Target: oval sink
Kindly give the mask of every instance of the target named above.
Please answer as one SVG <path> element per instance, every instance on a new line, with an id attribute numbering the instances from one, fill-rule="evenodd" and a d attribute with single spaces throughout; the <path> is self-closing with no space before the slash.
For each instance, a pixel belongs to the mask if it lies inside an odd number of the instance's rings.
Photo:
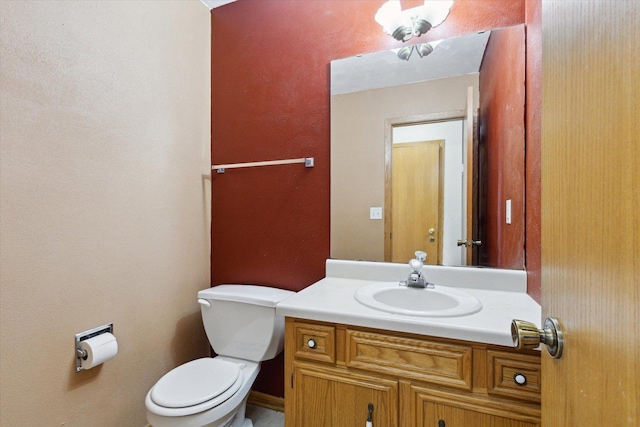
<path id="1" fill-rule="evenodd" d="M 461 290 L 439 286 L 431 289 L 427 288 L 412 288 L 400 285 L 396 282 L 382 282 L 364 286 L 357 291 L 354 296 L 359 303 L 374 309 L 390 313 L 414 316 L 433 317 L 455 317 L 464 316 L 475 313 L 481 310 L 482 306 L 477 298 Z"/>

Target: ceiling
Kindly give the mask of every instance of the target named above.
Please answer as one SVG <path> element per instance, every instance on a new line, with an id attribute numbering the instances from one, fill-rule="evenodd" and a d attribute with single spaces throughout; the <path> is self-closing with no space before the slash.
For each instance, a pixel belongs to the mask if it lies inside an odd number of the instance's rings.
<path id="1" fill-rule="evenodd" d="M 479 33 L 473 33 L 443 40 L 437 44 L 432 53 L 421 59 L 417 53 L 413 53 L 409 61 L 400 60 L 394 51 L 388 50 L 331 61 L 331 94 L 334 95 L 429 80 L 462 75 L 478 72 L 484 55 L 484 51 L 491 32 L 486 31 Z"/>
<path id="2" fill-rule="evenodd" d="M 234 0 L 201 0 L 201 2 L 205 4 L 209 9 L 211 9 L 236 1 Z"/>

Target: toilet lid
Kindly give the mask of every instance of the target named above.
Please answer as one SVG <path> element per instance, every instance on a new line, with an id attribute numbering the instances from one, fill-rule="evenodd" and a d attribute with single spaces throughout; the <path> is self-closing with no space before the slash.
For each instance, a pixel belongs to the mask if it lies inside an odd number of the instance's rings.
<path id="1" fill-rule="evenodd" d="M 184 364 L 174 369 L 163 376 L 152 389 L 150 398 L 157 404 L 169 408 L 182 408 L 197 405 L 215 398 L 226 391 L 236 383 L 240 373 L 240 367 L 233 363 L 215 358 L 202 358 Z"/>

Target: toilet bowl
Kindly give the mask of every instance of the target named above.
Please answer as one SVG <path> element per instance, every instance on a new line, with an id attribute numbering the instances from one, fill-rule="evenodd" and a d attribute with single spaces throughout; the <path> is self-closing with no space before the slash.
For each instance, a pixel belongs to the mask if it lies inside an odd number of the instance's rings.
<path id="1" fill-rule="evenodd" d="M 294 293 L 289 291 L 252 285 L 221 285 L 198 292 L 206 333 L 218 357 L 197 359 L 179 366 L 166 374 L 149 390 L 145 399 L 148 421 L 154 427 L 252 427 L 252 421 L 245 418 L 245 408 L 251 387 L 260 369 L 260 361 L 271 359 L 282 351 L 284 338 L 284 318 L 275 315 L 275 305 Z"/>
<path id="2" fill-rule="evenodd" d="M 243 419 L 236 426 L 248 427 L 253 426 L 249 420 L 244 421 L 244 411 L 238 415 L 239 409 L 244 408 L 249 391 L 259 371 L 259 363 L 218 356 L 219 357 L 197 359 L 180 366 L 171 371 L 160 379 L 147 394 L 145 401 L 148 422 L 154 427 L 207 427 L 229 426 L 236 415 L 238 420 Z"/>

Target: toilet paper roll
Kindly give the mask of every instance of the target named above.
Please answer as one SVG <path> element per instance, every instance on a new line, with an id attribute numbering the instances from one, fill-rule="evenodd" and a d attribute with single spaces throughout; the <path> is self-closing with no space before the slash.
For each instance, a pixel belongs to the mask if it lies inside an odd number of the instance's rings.
<path id="1" fill-rule="evenodd" d="M 80 348 L 86 351 L 86 359 L 81 357 L 81 365 L 82 369 L 90 369 L 116 356 L 118 349 L 116 337 L 110 333 L 104 333 L 80 342 Z"/>

